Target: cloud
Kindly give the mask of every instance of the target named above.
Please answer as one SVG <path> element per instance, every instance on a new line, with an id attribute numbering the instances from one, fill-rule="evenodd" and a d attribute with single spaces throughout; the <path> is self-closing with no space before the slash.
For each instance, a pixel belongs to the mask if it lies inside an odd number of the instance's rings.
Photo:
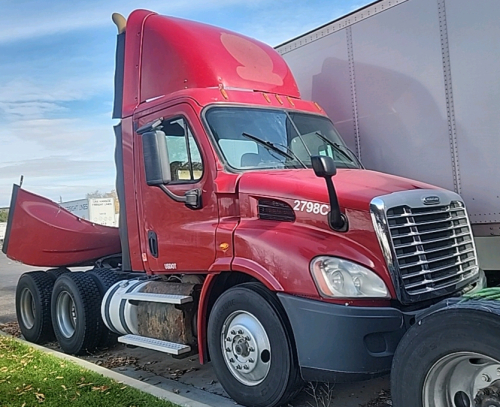
<path id="1" fill-rule="evenodd" d="M 70 31 L 102 26 L 111 25 L 111 14 L 116 11 L 126 16 L 137 7 L 137 1 L 109 1 L 105 2 L 94 0 L 83 2 L 67 2 L 48 0 L 21 0 L 7 6 L 3 5 L 3 9 L 0 15 L 0 44 L 18 41 L 46 35 L 58 34 Z M 192 0 L 188 2 L 184 0 L 170 0 L 166 2 L 162 0 L 146 0 L 141 3 L 140 7 L 172 15 L 181 15 L 191 11 L 214 10 L 236 5 L 247 5 L 247 0 L 219 0 L 215 3 L 204 0 Z M 260 3 L 264 0 L 254 0 L 254 3 Z"/>
<path id="2" fill-rule="evenodd" d="M 27 178 L 66 177 L 71 177 L 71 179 L 78 179 L 78 175 L 74 176 L 73 174 L 80 174 L 84 173 L 87 176 L 96 176 L 104 173 L 112 173 L 114 170 L 114 164 L 111 158 L 108 160 L 92 160 L 85 157 L 82 159 L 76 159 L 68 157 L 55 155 L 46 157 L 15 162 L 15 163 L 10 162 L 0 165 L 0 179 L 11 179 L 14 177 L 18 177 L 22 174 Z"/>
<path id="3" fill-rule="evenodd" d="M 29 101 L 25 102 L 0 102 L 0 111 L 2 111 L 4 117 L 12 119 L 16 118 L 16 117 L 21 119 L 27 116 L 36 118 L 40 118 L 50 113 L 63 112 L 61 111 L 68 110 L 56 103 L 41 101 Z"/>
<path id="4" fill-rule="evenodd" d="M 69 200 L 83 198 L 88 193 L 98 189 L 104 193 L 114 188 L 115 170 L 112 157 L 107 160 L 93 160 L 88 157 L 77 158 L 53 155 L 46 157 L 15 162 L 10 162 L 0 165 L 0 207 L 8 206 L 10 197 L 12 183 L 18 183 L 21 175 L 25 176 L 23 188 L 57 201 L 62 194 L 64 200 Z"/>
<path id="5" fill-rule="evenodd" d="M 11 79 L 0 86 L 0 102 L 24 102 L 36 100 L 53 102 L 54 101 L 69 101 L 86 98 L 97 90 L 101 90 L 103 87 L 112 88 L 112 84 L 109 84 L 105 75 L 96 72 L 90 77 L 85 77 L 73 75 L 65 75 L 62 80 L 55 75 L 43 78 L 43 82 L 37 82 L 31 77 L 18 76 Z"/>
<path id="6" fill-rule="evenodd" d="M 138 5 L 134 0 L 69 2 L 60 0 L 17 0 L 3 3 L 0 18 L 0 122 L 0 207 L 8 204 L 12 183 L 18 181 L 20 174 L 25 174 L 25 188 L 55 200 L 62 194 L 64 200 L 83 198 L 87 192 L 97 189 L 108 191 L 114 187 L 114 137 L 110 112 L 113 94 L 114 30 L 110 17 L 112 12 L 118 11 L 126 16 Z M 204 0 L 144 0 L 140 6 L 164 14 L 202 21 L 227 28 L 275 45 L 299 35 L 352 10 L 347 4 L 353 0 L 295 2 L 291 0 L 264 1 L 222 0 L 211 2 Z"/>

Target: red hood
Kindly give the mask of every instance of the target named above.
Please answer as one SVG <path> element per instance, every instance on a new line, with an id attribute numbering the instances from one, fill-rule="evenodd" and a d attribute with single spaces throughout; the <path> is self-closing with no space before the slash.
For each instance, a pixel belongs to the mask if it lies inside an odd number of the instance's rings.
<path id="1" fill-rule="evenodd" d="M 243 173 L 240 177 L 239 192 L 253 195 L 328 203 L 328 195 L 325 181 L 315 176 L 313 170 L 287 170 L 255 171 Z M 368 170 L 339 169 L 333 180 L 341 207 L 366 211 L 369 210 L 369 203 L 375 197 L 405 190 L 420 189 L 436 189 L 437 187 L 413 180 Z"/>

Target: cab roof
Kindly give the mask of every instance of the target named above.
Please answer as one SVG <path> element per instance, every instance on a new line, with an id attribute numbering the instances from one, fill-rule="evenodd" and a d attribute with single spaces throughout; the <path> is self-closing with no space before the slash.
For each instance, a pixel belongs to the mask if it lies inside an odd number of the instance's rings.
<path id="1" fill-rule="evenodd" d="M 300 99 L 298 88 L 290 69 L 280 55 L 271 47 L 251 38 L 220 28 L 200 23 L 172 17 L 162 16 L 148 10 L 135 10 L 128 18 L 126 27 L 125 42 L 124 79 L 122 117 L 131 115 L 137 106 L 145 101 L 171 94 L 183 89 L 203 88 L 242 89 L 278 94 Z"/>

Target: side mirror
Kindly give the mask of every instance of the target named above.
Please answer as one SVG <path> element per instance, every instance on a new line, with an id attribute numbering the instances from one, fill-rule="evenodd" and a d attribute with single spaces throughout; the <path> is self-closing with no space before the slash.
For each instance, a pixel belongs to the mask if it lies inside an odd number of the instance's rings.
<path id="1" fill-rule="evenodd" d="M 166 141 L 164 132 L 160 130 L 154 130 L 152 131 L 148 131 L 142 134 L 142 140 L 144 161 L 147 185 L 154 186 L 167 184 L 172 181 Z"/>
<path id="2" fill-rule="evenodd" d="M 348 221 L 346 216 L 341 213 L 339 204 L 332 178 L 337 172 L 334 160 L 328 156 L 311 156 L 311 163 L 314 171 L 317 177 L 320 177 L 325 179 L 327 186 L 330 204 L 330 211 L 328 214 L 329 227 L 340 232 L 344 232 L 348 230 Z"/>
<path id="3" fill-rule="evenodd" d="M 163 190 L 168 196 L 177 202 L 184 202 L 187 207 L 191 209 L 198 209 L 202 208 L 201 190 L 195 189 L 187 191 L 184 196 L 176 195 L 164 186 L 172 181 L 170 165 L 166 140 L 164 132 L 160 130 L 148 129 L 150 131 L 146 131 L 141 134 L 142 138 L 143 152 L 147 186 L 156 186 Z"/>
<path id="4" fill-rule="evenodd" d="M 327 156 L 312 156 L 311 159 L 312 166 L 316 176 L 324 178 L 329 177 L 335 176 L 337 171 L 336 166 L 334 161 L 331 157 Z"/>

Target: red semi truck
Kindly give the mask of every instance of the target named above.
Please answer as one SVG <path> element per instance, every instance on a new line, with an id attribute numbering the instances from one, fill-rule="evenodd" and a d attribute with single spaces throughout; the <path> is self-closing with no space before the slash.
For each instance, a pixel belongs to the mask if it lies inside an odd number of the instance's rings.
<path id="1" fill-rule="evenodd" d="M 116 61 L 114 116 L 122 121 L 115 127 L 117 182 L 120 204 L 120 229 L 108 228 L 78 218 L 48 200 L 14 186 L 9 221 L 3 251 L 12 259 L 50 269 L 23 274 L 17 286 L 16 307 L 21 331 L 28 340 L 41 343 L 55 336 L 64 351 L 77 354 L 112 342 L 117 335 L 120 342 L 183 356 L 198 352 L 201 363 L 211 361 L 221 383 L 231 398 L 247 406 L 277 406 L 291 399 L 303 381 L 348 381 L 370 378 L 388 371 L 398 342 L 414 321 L 415 314 L 443 300 L 482 288 L 486 279 L 477 264 L 475 247 L 465 205 L 458 194 L 423 183 L 364 169 L 318 104 L 301 99 L 294 77 L 280 55 L 267 45 L 220 28 L 137 10 L 126 19 L 113 15 L 119 30 Z M 73 265 L 92 265 L 88 272 L 68 272 Z"/>

